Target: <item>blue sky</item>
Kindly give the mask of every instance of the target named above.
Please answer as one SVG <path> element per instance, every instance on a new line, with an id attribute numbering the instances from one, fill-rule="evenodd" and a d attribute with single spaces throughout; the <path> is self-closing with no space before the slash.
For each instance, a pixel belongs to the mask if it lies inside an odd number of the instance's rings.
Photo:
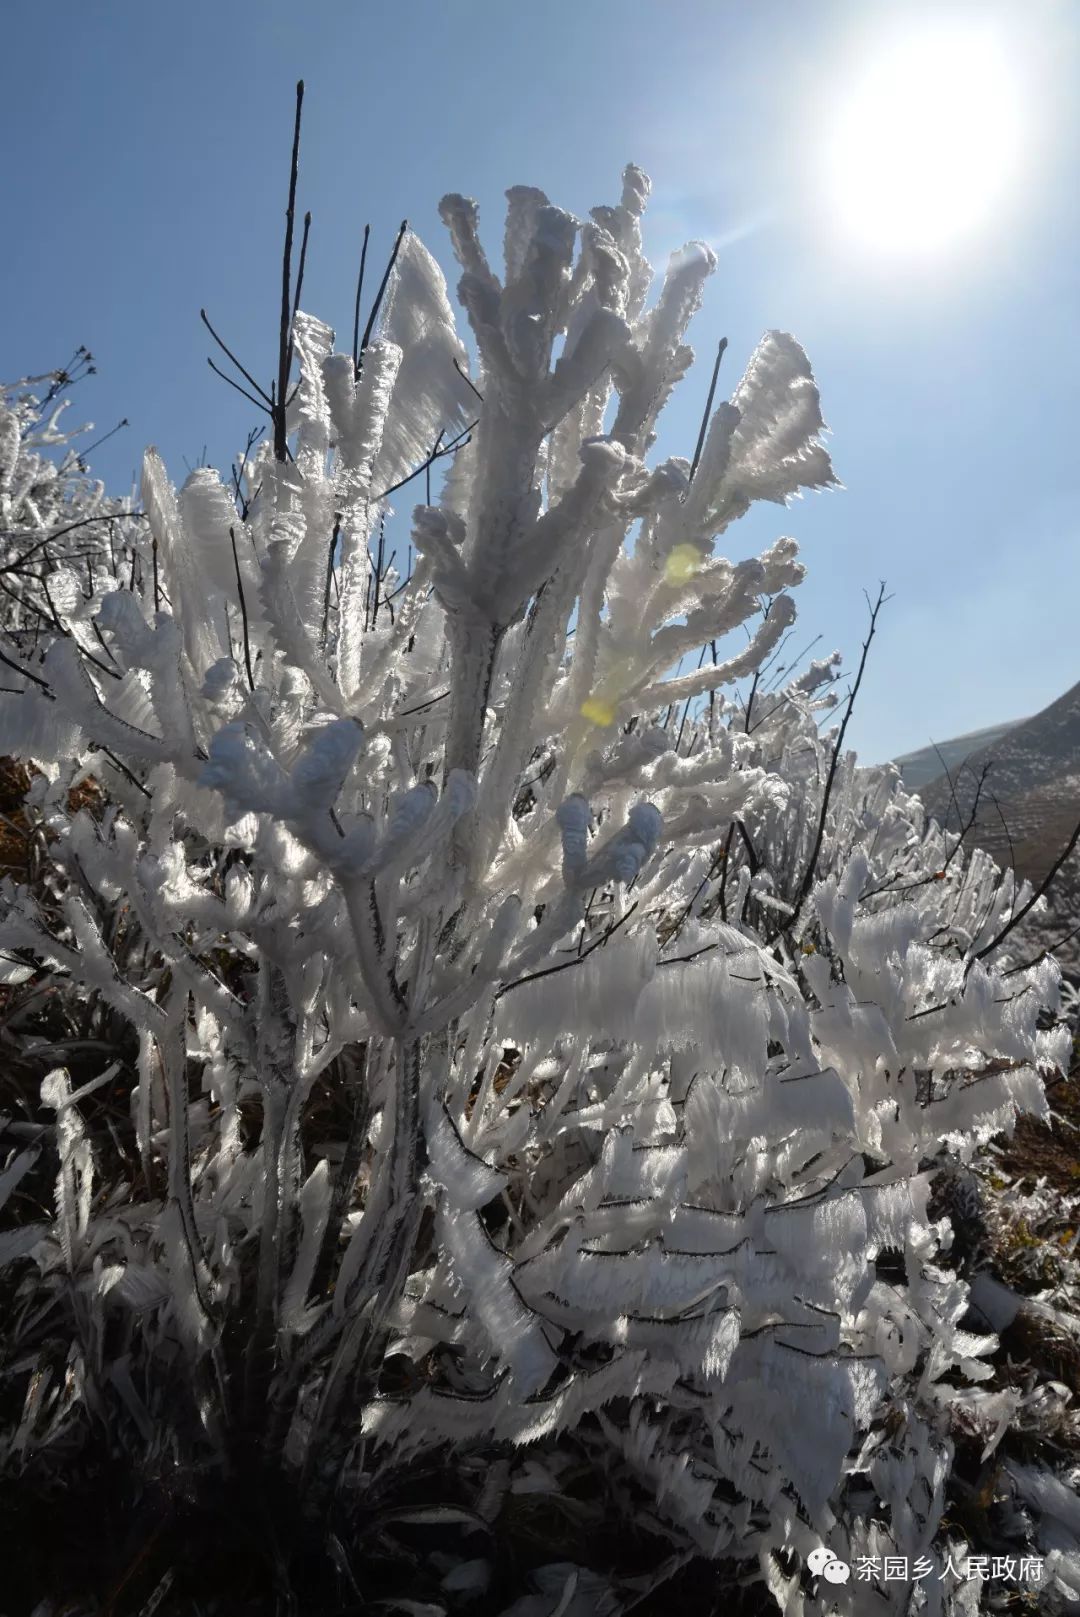
<path id="1" fill-rule="evenodd" d="M 867 618 L 863 593 L 885 578 L 892 593 L 849 735 L 867 762 L 1042 707 L 1080 678 L 1076 624 L 1080 585 L 1080 204 L 1078 200 L 1080 8 L 1070 0 L 919 4 L 916 0 L 536 0 L 379 0 L 171 0 L 59 0 L 7 8 L 1 85 L 5 126 L 2 378 L 62 365 L 80 342 L 94 350 L 100 374 L 76 388 L 69 419 L 132 423 L 91 458 L 113 492 L 124 492 L 145 444 L 159 446 L 178 484 L 201 455 L 225 467 L 256 418 L 249 406 L 208 371 L 200 305 L 251 370 L 268 382 L 274 365 L 281 238 L 295 79 L 307 81 L 299 201 L 314 216 L 303 302 L 348 341 L 360 237 L 368 221 L 378 265 L 405 216 L 453 277 L 436 203 L 451 188 L 477 197 L 492 256 L 500 250 L 504 188 L 529 182 L 575 213 L 617 198 L 622 165 L 634 160 L 654 179 L 645 245 L 657 268 L 684 239 L 710 240 L 720 261 L 691 337 L 701 359 L 667 413 L 659 452 L 691 454 L 715 342 L 726 334 L 728 390 L 766 327 L 790 329 L 810 352 L 844 491 L 757 511 L 730 531 L 725 549 L 741 557 L 786 532 L 798 537 L 810 575 L 798 591 L 799 643 L 821 633 L 816 655 L 838 647 L 854 669 Z M 865 243 L 840 227 L 826 187 L 829 147 L 844 100 L 867 62 L 941 19 L 995 36 L 1014 78 L 1019 136 L 1015 169 L 983 221 L 939 252 Z M 915 73 L 905 117 L 916 130 L 924 92 Z"/>

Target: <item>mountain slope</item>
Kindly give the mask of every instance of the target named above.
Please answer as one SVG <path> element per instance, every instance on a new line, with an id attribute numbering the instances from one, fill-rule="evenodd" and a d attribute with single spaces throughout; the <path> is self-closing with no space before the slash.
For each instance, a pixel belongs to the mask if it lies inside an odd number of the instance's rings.
<path id="1" fill-rule="evenodd" d="M 979 813 L 981 843 L 996 852 L 1008 853 L 1008 840 L 1000 818 L 1006 821 L 1013 843 L 1036 836 L 1058 809 L 1080 803 L 1080 682 L 1035 716 L 1012 726 L 965 754 L 958 768 L 949 765 L 952 782 L 942 771 L 918 790 L 929 811 L 951 830 L 968 819 L 983 768 L 989 766 Z M 1001 818 L 989 800 L 990 793 L 997 802 Z M 948 744 L 955 757 L 957 743 Z"/>
<path id="2" fill-rule="evenodd" d="M 1080 815 L 1080 682 L 1039 713 L 1024 721 L 959 737 L 939 748 L 949 770 L 921 784 L 916 780 L 925 754 L 911 754 L 897 763 L 917 766 L 903 774 L 907 785 L 918 792 L 930 813 L 952 831 L 967 823 L 978 796 L 977 814 L 968 839 L 987 850 L 1003 867 L 1014 866 L 1018 876 L 1037 884 L 1042 881 L 1067 843 Z M 1080 923 L 1080 852 L 1075 850 L 1054 882 L 1048 914 L 1036 924 L 1031 934 L 1041 948 L 1051 945 Z M 1060 955 L 1064 967 L 1080 969 L 1080 947 L 1075 940 Z M 986 769 L 980 794 L 978 782 Z"/>
<path id="3" fill-rule="evenodd" d="M 998 742 L 1007 732 L 1027 721 L 1019 720 L 985 727 L 898 757 L 894 761 L 900 769 L 905 788 L 916 793 L 943 774 L 943 767 L 953 772 L 975 753 Z"/>

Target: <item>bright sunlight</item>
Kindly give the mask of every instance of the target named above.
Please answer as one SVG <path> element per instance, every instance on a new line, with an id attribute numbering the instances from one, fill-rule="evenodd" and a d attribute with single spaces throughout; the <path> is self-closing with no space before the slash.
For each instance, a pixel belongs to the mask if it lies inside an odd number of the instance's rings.
<path id="1" fill-rule="evenodd" d="M 883 41 L 878 57 L 860 72 L 840 108 L 829 155 L 828 181 L 841 226 L 871 249 L 922 256 L 958 243 L 989 220 L 1006 195 L 1016 171 L 1020 131 L 1017 84 L 1001 41 L 975 29 L 938 30 Z"/>

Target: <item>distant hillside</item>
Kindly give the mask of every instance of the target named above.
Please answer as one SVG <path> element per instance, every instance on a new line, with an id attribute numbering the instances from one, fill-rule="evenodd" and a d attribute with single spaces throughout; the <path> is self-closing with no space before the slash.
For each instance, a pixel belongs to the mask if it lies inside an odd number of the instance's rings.
<path id="1" fill-rule="evenodd" d="M 897 760 L 906 785 L 920 795 L 931 814 L 952 831 L 968 820 L 982 770 L 989 765 L 970 839 L 990 852 L 1002 867 L 1015 866 L 1018 876 L 1038 884 L 1048 872 L 1080 818 L 1080 682 L 1042 711 L 1029 719 L 974 732 L 939 745 L 939 756 L 931 747 Z M 1055 882 L 1050 914 L 1037 928 L 1038 943 L 1044 947 L 1080 923 L 1080 853 L 1077 849 Z M 1076 939 L 1060 957 L 1070 970 L 1080 969 L 1080 944 Z M 930 758 L 937 767 L 931 776 L 928 772 Z M 942 758 L 949 773 L 941 771 Z"/>
<path id="2" fill-rule="evenodd" d="M 893 760 L 900 768 L 905 787 L 910 791 L 919 792 L 922 788 L 943 774 L 943 766 L 953 773 L 971 755 L 983 748 L 991 746 L 1010 730 L 1027 721 L 1021 720 L 992 726 L 969 732 L 952 739 L 911 752 Z"/>
<path id="3" fill-rule="evenodd" d="M 971 738 L 960 738 L 941 749 L 952 777 L 952 785 L 939 766 L 936 776 L 917 789 L 931 813 L 950 829 L 958 828 L 958 812 L 966 821 L 983 767 L 990 766 L 984 790 L 985 809 L 980 805 L 980 841 L 993 852 L 1008 854 L 1008 838 L 1000 821 L 1003 816 L 1014 843 L 1037 834 L 1050 816 L 1074 803 L 1080 813 L 1080 682 L 1035 716 L 990 734 L 982 744 L 971 748 Z M 985 794 L 992 793 L 1000 809 L 1000 817 Z"/>

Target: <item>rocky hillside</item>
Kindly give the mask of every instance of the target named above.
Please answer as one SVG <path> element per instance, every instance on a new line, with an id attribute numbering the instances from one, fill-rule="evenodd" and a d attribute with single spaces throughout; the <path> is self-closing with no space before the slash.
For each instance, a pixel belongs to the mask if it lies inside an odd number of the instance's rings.
<path id="1" fill-rule="evenodd" d="M 1080 820 L 1080 683 L 1030 719 L 957 738 L 939 747 L 948 770 L 922 782 L 919 778 L 934 750 L 898 758 L 906 783 L 920 794 L 929 811 L 951 830 L 968 823 L 978 794 L 978 805 L 970 840 L 987 849 L 1003 867 L 1014 865 L 1018 875 L 1036 884 L 1046 876 Z M 1040 946 L 1049 946 L 1080 924 L 1080 852 L 1075 851 L 1055 880 L 1048 914 L 1037 922 L 1034 932 Z M 1069 973 L 1080 971 L 1080 940 L 1073 939 L 1059 954 Z"/>
<path id="2" fill-rule="evenodd" d="M 894 761 L 900 769 L 903 781 L 908 790 L 917 792 L 943 775 L 943 770 L 956 771 L 971 755 L 995 744 L 1011 730 L 1027 720 L 1002 723 L 965 733 L 949 740 L 933 744 L 896 758 Z"/>

